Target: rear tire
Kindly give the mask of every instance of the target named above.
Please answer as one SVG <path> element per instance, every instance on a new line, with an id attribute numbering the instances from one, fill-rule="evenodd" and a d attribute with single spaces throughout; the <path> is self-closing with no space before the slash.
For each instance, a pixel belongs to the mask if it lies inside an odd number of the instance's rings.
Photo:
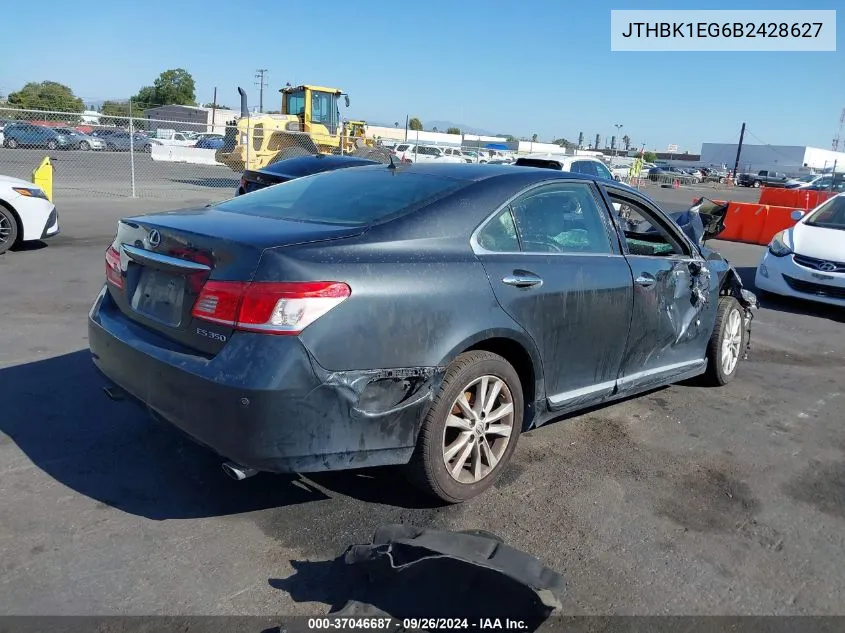
<path id="1" fill-rule="evenodd" d="M 703 382 L 710 386 L 722 386 L 728 384 L 736 375 L 739 364 L 743 354 L 746 341 L 743 312 L 739 302 L 732 296 L 723 296 L 719 298 L 714 329 L 707 347 L 707 369 L 703 377 Z"/>
<path id="2" fill-rule="evenodd" d="M 5 140 L 5 143 L 6 147 L 11 149 L 15 149 L 18 147 L 18 143 L 16 139 L 12 138 Z"/>
<path id="3" fill-rule="evenodd" d="M 9 209 L 4 206 L 0 205 L 0 255 L 9 250 L 17 241 L 19 233 L 19 229 L 15 215 Z"/>
<path id="4" fill-rule="evenodd" d="M 90 146 L 88 142 L 84 141 L 81 141 L 78 148 L 79 150 L 86 151 L 90 150 Z"/>
<path id="5" fill-rule="evenodd" d="M 448 503 L 459 503 L 477 496 L 492 486 L 504 470 L 514 451 L 522 428 L 524 407 L 521 383 L 514 368 L 502 357 L 487 351 L 472 351 L 460 355 L 448 368 L 441 386 L 424 418 L 413 457 L 407 468 L 409 480 L 423 491 Z"/>

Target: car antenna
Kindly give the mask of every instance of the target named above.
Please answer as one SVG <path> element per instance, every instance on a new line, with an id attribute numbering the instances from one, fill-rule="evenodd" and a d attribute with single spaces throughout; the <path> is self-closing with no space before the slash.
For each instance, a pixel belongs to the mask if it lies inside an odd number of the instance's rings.
<path id="1" fill-rule="evenodd" d="M 388 169 L 394 170 L 397 168 L 394 162 L 393 155 L 389 154 L 389 161 Z"/>

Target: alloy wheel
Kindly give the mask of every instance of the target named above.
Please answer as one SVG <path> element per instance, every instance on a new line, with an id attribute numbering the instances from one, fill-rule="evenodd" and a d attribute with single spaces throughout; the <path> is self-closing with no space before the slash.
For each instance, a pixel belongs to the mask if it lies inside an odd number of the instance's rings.
<path id="1" fill-rule="evenodd" d="M 722 343 L 721 363 L 723 372 L 728 375 L 733 373 L 738 362 L 741 348 L 742 338 L 742 319 L 738 309 L 733 309 L 729 314 L 726 322 Z"/>
<path id="2" fill-rule="evenodd" d="M 505 453 L 513 433 L 514 417 L 513 397 L 505 381 L 496 376 L 484 375 L 474 380 L 465 387 L 453 403 L 444 428 L 443 439 L 443 460 L 447 470 L 454 480 L 463 484 L 473 484 L 483 479 L 493 472 Z"/>

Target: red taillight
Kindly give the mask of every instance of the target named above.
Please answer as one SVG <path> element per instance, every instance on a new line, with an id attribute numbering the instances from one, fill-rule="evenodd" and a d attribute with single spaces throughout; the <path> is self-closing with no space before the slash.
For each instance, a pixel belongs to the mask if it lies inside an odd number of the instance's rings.
<path id="1" fill-rule="evenodd" d="M 254 282 L 250 283 L 218 281 L 210 281 L 205 284 L 192 310 L 192 315 L 197 318 L 231 326 L 241 330 L 280 334 L 298 334 L 305 328 L 347 298 L 351 292 L 349 286 L 341 282 Z"/>
<path id="2" fill-rule="evenodd" d="M 121 269 L 120 255 L 114 246 L 110 246 L 105 253 L 105 269 L 107 281 L 116 287 L 122 289 L 124 286 L 124 281 Z"/>

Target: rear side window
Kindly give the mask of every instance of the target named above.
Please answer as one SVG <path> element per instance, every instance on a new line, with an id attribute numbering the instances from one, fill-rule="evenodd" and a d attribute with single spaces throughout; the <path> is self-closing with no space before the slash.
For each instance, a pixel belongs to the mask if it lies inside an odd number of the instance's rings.
<path id="1" fill-rule="evenodd" d="M 396 171 L 380 166 L 344 169 L 308 176 L 267 188 L 217 204 L 216 208 L 234 213 L 297 221 L 363 226 L 401 214 L 465 186 L 464 181 L 418 173 Z"/>
<path id="2" fill-rule="evenodd" d="M 399 152 L 403 152 L 407 151 L 410 146 L 407 144 L 401 144 L 396 147 L 396 151 Z"/>
<path id="3" fill-rule="evenodd" d="M 589 161 L 573 161 L 570 171 L 584 174 L 592 176 L 599 177 L 600 175 L 596 167 L 596 163 Z"/>

